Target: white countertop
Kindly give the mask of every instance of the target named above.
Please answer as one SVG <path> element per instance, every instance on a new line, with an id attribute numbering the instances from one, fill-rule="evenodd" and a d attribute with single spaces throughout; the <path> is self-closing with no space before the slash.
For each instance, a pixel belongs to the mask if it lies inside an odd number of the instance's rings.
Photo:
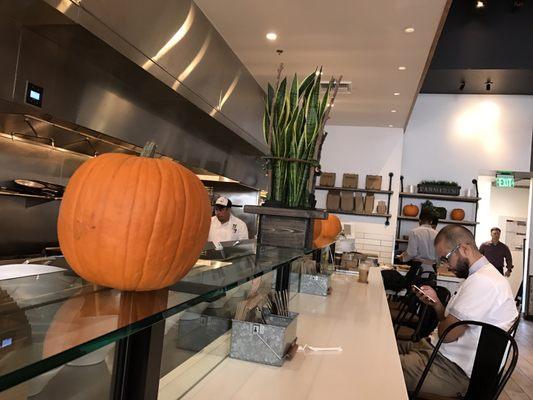
<path id="1" fill-rule="evenodd" d="M 281 367 L 273 367 L 227 358 L 185 395 L 184 399 L 318 399 L 322 400 L 347 398 L 367 400 L 390 399 L 399 400 L 408 399 L 401 368 L 390 315 L 379 268 L 371 268 L 369 284 L 357 283 L 357 277 L 334 274 L 332 281 L 332 294 L 327 297 L 299 294 L 290 302 L 290 309 L 299 312 L 298 323 L 298 344 L 320 347 L 342 347 L 344 351 L 336 353 L 297 353 L 293 360 L 287 362 Z"/>

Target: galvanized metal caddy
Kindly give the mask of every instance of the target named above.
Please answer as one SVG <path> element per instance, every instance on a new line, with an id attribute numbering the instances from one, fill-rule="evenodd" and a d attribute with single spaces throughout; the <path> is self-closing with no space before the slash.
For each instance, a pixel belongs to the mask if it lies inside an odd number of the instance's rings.
<path id="1" fill-rule="evenodd" d="M 288 317 L 269 314 L 265 317 L 267 324 L 256 323 L 252 322 L 237 320 L 233 320 L 231 341 L 230 356 L 232 358 L 275 366 L 281 366 L 292 347 L 296 345 L 296 337 L 297 319 L 298 313 L 290 312 Z"/>
<path id="2" fill-rule="evenodd" d="M 317 274 L 313 275 L 309 274 L 302 274 L 300 278 L 300 287 L 299 292 L 302 293 L 315 295 L 328 296 L 331 285 L 331 274 Z"/>

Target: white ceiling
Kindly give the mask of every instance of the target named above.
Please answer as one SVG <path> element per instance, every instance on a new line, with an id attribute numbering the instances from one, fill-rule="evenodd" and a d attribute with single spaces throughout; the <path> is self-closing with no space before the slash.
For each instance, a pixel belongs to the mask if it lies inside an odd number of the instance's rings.
<path id="1" fill-rule="evenodd" d="M 284 74 L 290 76 L 296 73 L 302 78 L 314 70 L 317 65 L 324 67 L 324 81 L 332 74 L 352 82 L 352 94 L 338 96 L 329 123 L 340 125 L 395 127 L 403 128 L 406 124 L 430 50 L 440 22 L 447 0 L 199 0 L 195 1 L 264 89 L 268 81 L 275 84 L 276 70 L 281 61 L 285 64 Z M 278 33 L 278 39 L 274 42 L 267 41 L 265 34 L 272 31 Z M 415 27 L 415 32 L 410 34 L 404 33 L 405 27 Z M 408 67 L 404 72 L 397 69 L 400 65 Z M 281 56 L 276 53 L 276 49 L 284 49 Z M 394 96 L 393 92 L 399 92 L 400 96 Z"/>

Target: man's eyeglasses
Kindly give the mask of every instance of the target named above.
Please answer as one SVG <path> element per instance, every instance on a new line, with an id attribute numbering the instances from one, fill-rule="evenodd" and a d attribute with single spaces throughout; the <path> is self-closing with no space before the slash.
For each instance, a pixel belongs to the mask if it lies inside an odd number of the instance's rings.
<path id="1" fill-rule="evenodd" d="M 440 263 L 449 263 L 449 259 L 453 253 L 457 251 L 461 245 L 462 244 L 457 244 L 451 251 L 444 256 L 439 258 Z"/>

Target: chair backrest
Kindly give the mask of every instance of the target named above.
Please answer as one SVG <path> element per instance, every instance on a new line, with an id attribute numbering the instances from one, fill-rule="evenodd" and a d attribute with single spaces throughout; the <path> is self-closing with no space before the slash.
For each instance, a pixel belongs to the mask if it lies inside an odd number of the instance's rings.
<path id="1" fill-rule="evenodd" d="M 514 338 L 516 334 L 517 330 L 520 320 L 520 314 L 519 314 L 513 323 L 511 327 L 510 329 L 509 327 L 508 333 Z"/>
<path id="2" fill-rule="evenodd" d="M 437 286 L 437 275 L 435 272 L 429 271 L 424 271 L 420 269 L 417 275 L 413 280 L 411 284 L 414 284 L 418 286 L 426 285 L 430 286 L 434 288 Z"/>
<path id="3" fill-rule="evenodd" d="M 507 332 L 495 326 L 486 323 L 475 321 L 460 321 L 451 325 L 445 330 L 441 336 L 413 394 L 415 399 L 418 394 L 437 354 L 444 340 L 450 331 L 459 326 L 464 325 L 481 327 L 481 330 L 468 389 L 464 397 L 465 400 L 476 400 L 480 399 L 489 400 L 496 400 L 502 391 L 505 385 L 509 379 L 516 365 L 518 357 L 518 347 L 513 337 Z M 509 357 L 505 356 L 509 350 Z M 503 363 L 504 359 L 508 361 Z"/>
<path id="4" fill-rule="evenodd" d="M 405 289 L 410 287 L 412 283 L 418 275 L 421 270 L 421 263 L 413 263 L 408 271 L 404 277 L 404 285 Z"/>

